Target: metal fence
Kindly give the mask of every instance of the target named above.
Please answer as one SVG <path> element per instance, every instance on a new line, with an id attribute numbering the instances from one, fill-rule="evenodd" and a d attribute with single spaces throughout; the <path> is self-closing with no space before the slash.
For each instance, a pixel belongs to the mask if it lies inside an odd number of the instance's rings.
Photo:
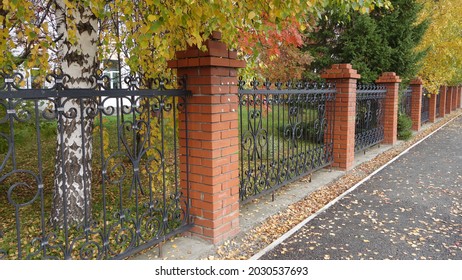
<path id="1" fill-rule="evenodd" d="M 423 93 L 422 95 L 421 114 L 421 124 L 423 124 L 429 121 L 429 104 L 428 91 L 425 89 L 423 89 L 422 92 Z"/>
<path id="2" fill-rule="evenodd" d="M 383 141 L 384 137 L 384 127 L 383 123 L 384 109 L 384 100 L 386 96 L 386 90 L 385 86 L 371 85 L 362 85 L 358 84 L 357 88 L 356 107 L 355 143 L 355 150 L 356 152 L 364 150 Z"/>
<path id="3" fill-rule="evenodd" d="M 440 93 L 436 95 L 436 111 L 435 115 L 436 117 L 440 117 L 440 111 L 441 93 Z"/>
<path id="4" fill-rule="evenodd" d="M 250 89 L 245 89 L 246 84 L 241 78 L 239 82 L 239 105 L 240 169 L 240 200 L 245 201 L 271 191 L 313 171 L 331 164 L 333 159 L 332 151 L 333 147 L 333 127 L 335 108 L 334 103 L 336 90 L 334 85 L 303 82 L 281 84 L 277 81 L 273 86 L 268 80 L 261 84 L 256 80 L 250 81 Z"/>
<path id="5" fill-rule="evenodd" d="M 92 76 L 93 89 L 65 89 L 68 76 L 57 70 L 47 77 L 52 86 L 47 89 L 20 89 L 22 75 L 0 73 L 0 126 L 0 259 L 121 259 L 188 229 L 191 225 L 189 221 L 188 191 L 181 188 L 179 179 L 178 112 L 185 109 L 185 97 L 188 92 L 183 89 L 166 89 L 170 82 L 165 79 L 156 79 L 153 89 L 138 89 L 139 78 L 127 77 L 128 89 L 108 89 L 104 87 L 109 78 L 102 76 Z M 71 126 L 80 132 L 80 136 L 70 140 L 67 135 Z M 83 176 L 82 184 L 67 184 L 74 177 Z M 74 208 L 80 208 L 80 219 L 75 217 Z"/>
<path id="6" fill-rule="evenodd" d="M 402 92 L 400 96 L 399 108 L 399 112 L 408 116 L 411 117 L 411 107 L 412 89 L 410 88 L 408 88 L 403 91 Z"/>

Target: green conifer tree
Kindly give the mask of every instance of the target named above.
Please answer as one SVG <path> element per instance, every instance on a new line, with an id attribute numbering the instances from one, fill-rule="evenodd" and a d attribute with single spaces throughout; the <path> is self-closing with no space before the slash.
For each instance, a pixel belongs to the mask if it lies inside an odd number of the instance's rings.
<path id="1" fill-rule="evenodd" d="M 362 82 L 366 83 L 374 81 L 382 72 L 389 71 L 397 73 L 404 81 L 408 81 L 416 75 L 420 67 L 420 62 L 426 51 L 416 51 L 415 47 L 419 44 L 428 26 L 428 21 L 419 21 L 419 13 L 423 7 L 415 0 L 391 0 L 393 8 L 388 10 L 379 8 L 368 14 L 354 13 L 348 16 L 341 16 L 335 15 L 335 10 L 329 11 L 331 15 L 323 17 L 319 22 L 315 31 L 308 35 L 309 40 L 305 48 L 314 58 L 310 70 L 315 72 L 328 67 L 334 63 L 351 63 L 356 70 L 360 73 Z"/>

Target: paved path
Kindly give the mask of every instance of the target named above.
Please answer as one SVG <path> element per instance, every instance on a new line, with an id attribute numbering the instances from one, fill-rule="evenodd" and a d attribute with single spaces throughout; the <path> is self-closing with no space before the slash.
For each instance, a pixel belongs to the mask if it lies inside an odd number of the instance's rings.
<path id="1" fill-rule="evenodd" d="M 455 120 L 412 149 L 406 154 L 379 172 L 324 212 L 313 219 L 293 235 L 264 255 L 259 259 L 401 259 L 462 259 L 462 116 Z"/>

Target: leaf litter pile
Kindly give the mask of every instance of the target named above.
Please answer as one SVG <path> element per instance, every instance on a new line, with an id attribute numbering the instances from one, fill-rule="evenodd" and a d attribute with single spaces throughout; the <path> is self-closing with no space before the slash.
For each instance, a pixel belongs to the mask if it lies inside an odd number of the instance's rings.
<path id="1" fill-rule="evenodd" d="M 410 140 L 394 147 L 379 155 L 367 162 L 361 164 L 349 171 L 345 175 L 334 181 L 313 192 L 303 199 L 291 205 L 286 209 L 268 218 L 262 223 L 248 232 L 231 240 L 227 241 L 222 245 L 218 247 L 215 254 L 208 257 L 208 259 L 237 260 L 243 260 L 249 258 L 267 246 L 308 217 L 313 214 L 346 191 L 380 167 L 423 138 L 448 122 L 462 114 L 458 112 L 449 115 L 449 117 L 437 123 L 433 124 L 425 130 L 417 134 Z"/>

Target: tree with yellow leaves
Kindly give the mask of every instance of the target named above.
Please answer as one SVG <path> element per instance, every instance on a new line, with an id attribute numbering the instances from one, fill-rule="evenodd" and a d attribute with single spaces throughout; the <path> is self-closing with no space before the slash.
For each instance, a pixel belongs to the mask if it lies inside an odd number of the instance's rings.
<path id="1" fill-rule="evenodd" d="M 427 54 L 422 63 L 422 67 L 419 74 L 423 81 L 424 87 L 432 93 L 436 94 L 441 85 L 454 85 L 462 83 L 462 6 L 459 0 L 441 0 L 437 1 L 423 0 L 419 0 L 424 6 L 421 19 L 430 19 L 431 23 L 419 47 L 420 50 L 428 50 Z"/>

